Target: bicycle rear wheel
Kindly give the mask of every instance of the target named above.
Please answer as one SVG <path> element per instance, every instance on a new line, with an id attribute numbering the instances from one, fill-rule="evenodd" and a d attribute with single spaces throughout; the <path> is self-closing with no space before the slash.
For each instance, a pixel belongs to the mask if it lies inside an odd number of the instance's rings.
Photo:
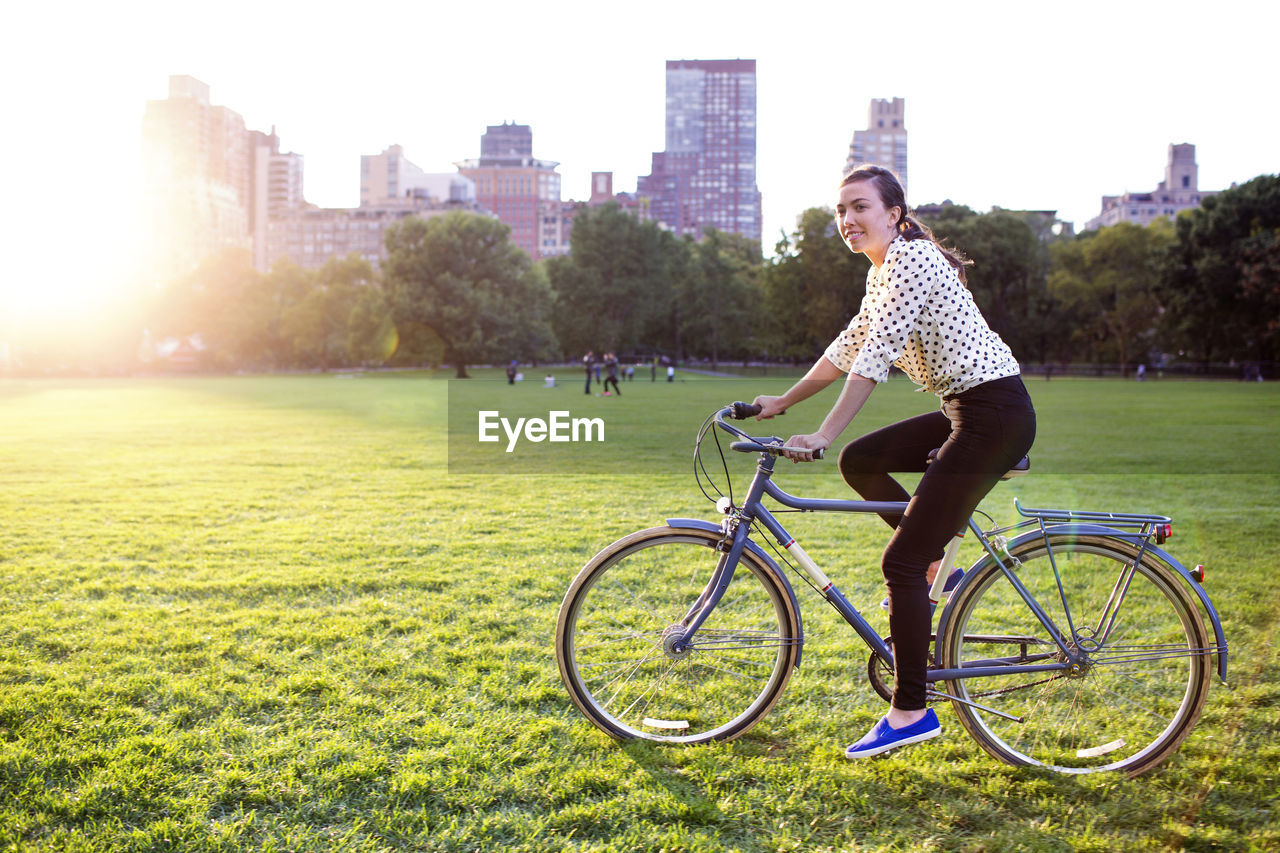
<path id="1" fill-rule="evenodd" d="M 1023 673 L 955 680 L 946 685 L 952 696 L 985 706 L 991 711 L 953 702 L 962 725 L 985 751 L 1010 764 L 1042 766 L 1064 773 L 1120 771 L 1133 776 L 1151 769 L 1173 752 L 1188 735 L 1202 711 L 1211 679 L 1210 642 L 1198 610 L 1175 572 L 1149 556 L 1137 563 L 1138 549 L 1128 541 L 1101 536 L 1035 536 L 1010 549 L 1017 561 L 1016 574 L 1071 646 L 1086 653 L 1077 671 Z M 988 558 L 957 593 L 938 648 L 943 668 L 1052 663 L 1067 660 L 999 567 Z M 1020 718 L 1017 722 L 992 711 Z"/>
<path id="2" fill-rule="evenodd" d="M 557 623 L 556 652 L 561 676 L 574 703 L 592 723 L 616 738 L 688 743 L 733 739 L 751 728 L 772 708 L 789 680 L 799 653 L 799 622 L 792 596 L 765 563 L 746 550 L 724 596 L 696 635 L 690 648 L 676 651 L 683 618 L 704 589 L 722 555 L 715 548 L 719 534 L 688 529 L 654 528 L 627 536 L 597 554 L 580 572 L 565 596 Z"/>

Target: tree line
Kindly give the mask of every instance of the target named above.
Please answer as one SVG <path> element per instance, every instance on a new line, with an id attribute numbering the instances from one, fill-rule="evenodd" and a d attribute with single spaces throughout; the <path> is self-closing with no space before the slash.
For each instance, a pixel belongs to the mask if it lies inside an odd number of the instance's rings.
<path id="1" fill-rule="evenodd" d="M 428 220 L 409 218 L 389 230 L 381 271 L 358 257 L 334 258 L 319 270 L 306 270 L 287 260 L 260 274 L 244 250 L 221 251 L 150 299 L 134 320 L 151 338 L 195 341 L 198 365 L 213 370 L 333 369 L 378 365 L 452 365 L 462 377 L 469 364 L 577 360 L 587 351 L 724 362 L 752 359 L 812 361 L 859 308 L 869 262 L 842 245 L 831 209 L 807 209 L 764 261 L 758 243 L 709 228 L 699 240 L 680 238 L 611 204 L 581 210 L 574 222 L 569 255 L 533 262 L 495 218 L 459 212 Z M 1144 227 L 1125 223 L 1073 236 L 1055 235 L 1044 216 L 1000 210 L 980 213 L 962 205 L 932 206 L 922 218 L 942 242 L 973 258 L 968 284 L 985 316 L 1025 364 L 1137 364 L 1163 355 L 1185 362 L 1275 362 L 1280 344 L 1280 176 L 1263 176 L 1206 199 L 1200 208 Z"/>

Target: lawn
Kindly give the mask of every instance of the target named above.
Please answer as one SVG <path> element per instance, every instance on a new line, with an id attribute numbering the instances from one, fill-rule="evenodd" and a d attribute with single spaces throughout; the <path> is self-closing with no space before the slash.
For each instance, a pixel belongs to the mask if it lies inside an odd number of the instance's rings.
<path id="1" fill-rule="evenodd" d="M 552 645 L 557 606 L 574 573 L 597 550 L 620 535 L 676 515 L 711 517 L 714 511 L 692 482 L 694 433 L 715 405 L 784 388 L 783 378 L 723 379 L 680 373 L 678 382 L 624 382 L 621 396 L 585 396 L 576 369 L 547 389 L 540 370 L 515 387 L 484 371 L 465 383 L 434 374 L 0 381 L 0 850 L 612 851 L 1280 849 L 1274 783 L 1280 752 L 1280 574 L 1280 385 L 1076 380 L 1029 383 L 1041 418 L 1031 476 L 998 487 L 981 507 L 999 521 L 1012 521 L 1014 494 L 1026 505 L 1162 512 L 1176 519 L 1168 549 L 1187 565 L 1202 563 L 1231 645 L 1229 687 L 1215 682 L 1201 723 L 1175 756 L 1147 776 L 1070 778 L 1002 765 L 977 748 L 943 707 L 944 736 L 877 761 L 845 762 L 841 751 L 884 711 L 865 679 L 865 650 L 816 595 L 797 582 L 806 628 L 804 663 L 771 716 L 735 743 L 679 749 L 614 743 L 576 714 L 558 679 Z M 792 529 L 856 605 L 879 619 L 881 525 L 872 519 L 797 518 Z M 603 442 L 479 442 L 477 410 L 516 420 L 560 412 L 603 422 Z M 897 379 L 874 394 L 855 431 L 936 405 Z M 785 468 L 782 483 L 795 493 L 844 496 L 833 462 Z M 809 431 L 824 407 L 816 400 L 771 431 Z M 733 454 L 733 476 L 748 476 L 752 460 Z"/>

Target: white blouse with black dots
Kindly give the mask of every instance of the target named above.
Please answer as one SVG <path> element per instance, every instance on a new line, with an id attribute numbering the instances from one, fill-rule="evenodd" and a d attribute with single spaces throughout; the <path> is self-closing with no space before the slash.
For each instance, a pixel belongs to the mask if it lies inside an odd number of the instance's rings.
<path id="1" fill-rule="evenodd" d="M 882 383 L 887 379 L 890 366 L 895 365 L 923 390 L 944 397 L 961 393 L 988 381 L 1020 374 L 1018 363 L 1003 340 L 988 326 L 958 274 L 933 241 L 926 239 L 908 241 L 899 236 L 889 245 L 883 265 L 869 270 L 865 295 L 858 313 L 826 350 L 825 357 L 841 369 Z"/>

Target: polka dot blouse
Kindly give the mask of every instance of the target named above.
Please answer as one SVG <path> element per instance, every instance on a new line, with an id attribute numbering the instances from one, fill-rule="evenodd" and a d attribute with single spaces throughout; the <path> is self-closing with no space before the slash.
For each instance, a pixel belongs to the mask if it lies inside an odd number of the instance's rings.
<path id="1" fill-rule="evenodd" d="M 928 239 L 907 240 L 898 236 L 889 246 L 883 265 L 869 269 L 865 295 L 858 313 L 826 350 L 826 358 L 841 369 L 882 383 L 887 379 L 890 366 L 895 365 L 924 390 L 943 397 L 957 394 L 992 380 L 1019 374 L 1019 366 L 1007 345 L 986 323 L 969 292 L 938 247 Z"/>

